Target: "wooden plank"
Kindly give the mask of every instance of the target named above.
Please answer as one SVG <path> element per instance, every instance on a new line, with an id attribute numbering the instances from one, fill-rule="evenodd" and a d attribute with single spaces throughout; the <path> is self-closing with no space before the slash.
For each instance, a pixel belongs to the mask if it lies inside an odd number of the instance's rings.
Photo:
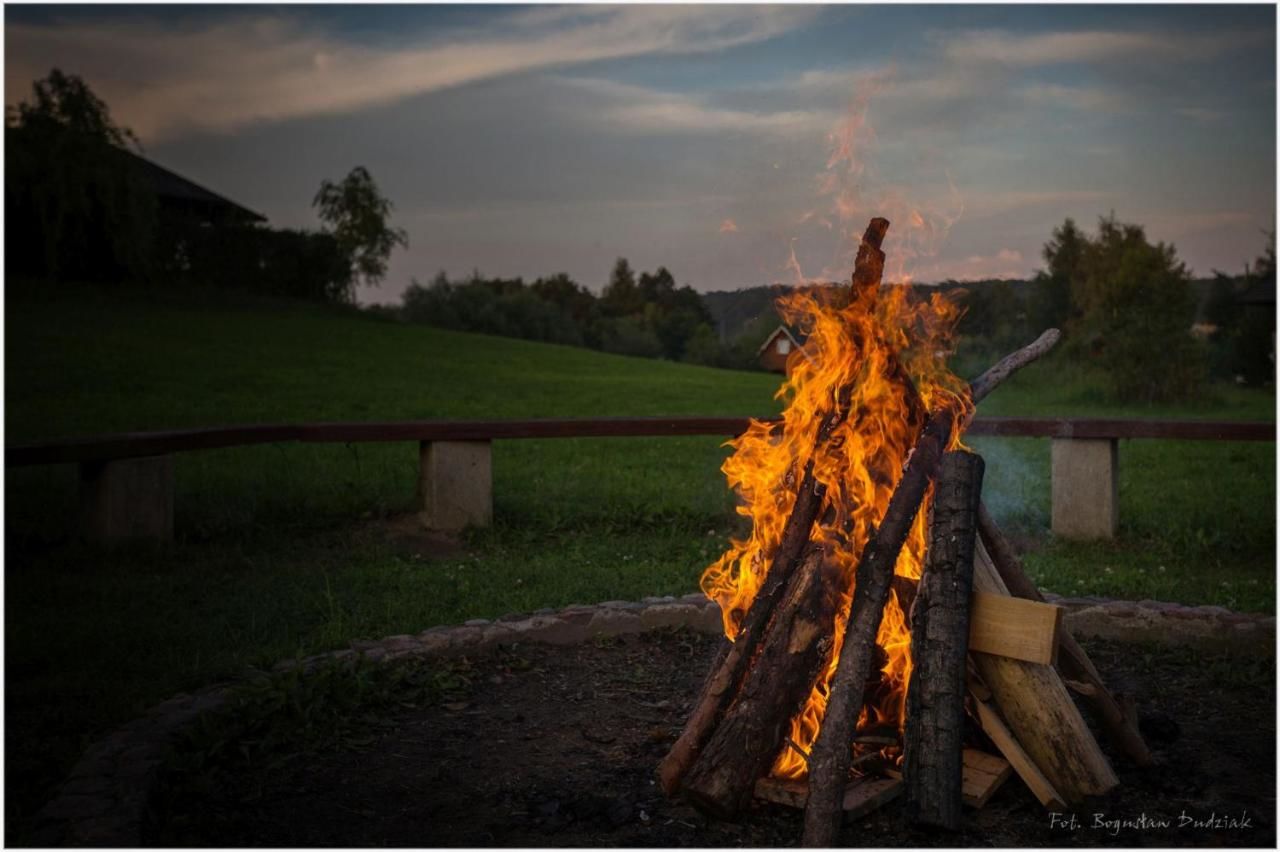
<path id="1" fill-rule="evenodd" d="M 1186 440 L 1276 441 L 1276 424 L 1272 422 L 1252 421 L 1218 421 L 1175 419 L 1039 418 L 977 417 L 965 432 L 971 436 L 1039 437 L 1093 439 L 1131 438 Z"/>
<path id="2" fill-rule="evenodd" d="M 868 777 L 855 782 L 847 787 L 842 804 L 845 822 L 859 819 L 898 797 L 904 789 L 904 783 L 901 779 Z"/>
<path id="3" fill-rule="evenodd" d="M 970 747 L 963 750 L 962 787 L 964 803 L 972 808 L 982 808 L 994 793 L 1013 773 L 1012 765 L 1004 759 Z"/>
<path id="4" fill-rule="evenodd" d="M 1059 668 L 1065 676 L 1093 691 L 1088 692 L 1072 687 L 1078 692 L 1087 696 L 1114 744 L 1138 766 L 1150 765 L 1153 757 L 1138 728 L 1136 716 L 1129 716 L 1106 687 L 1100 674 L 1084 650 L 1064 626 L 1059 633 L 1060 658 Z M 985 507 L 980 504 L 979 519 L 981 537 L 994 567 L 1010 593 L 1017 597 L 1043 602 L 1042 595 L 1026 574 L 1011 544 L 1001 531 Z"/>
<path id="5" fill-rule="evenodd" d="M 1017 598 L 975 591 L 972 600 L 970 619 L 969 650 L 1042 664 L 1056 664 L 1063 610 L 1058 606 Z"/>
<path id="6" fill-rule="evenodd" d="M 801 810 L 805 807 L 808 796 L 808 787 L 806 781 L 786 780 L 767 777 L 757 780 L 754 789 L 754 794 L 756 798 L 777 804 Z"/>
<path id="7" fill-rule="evenodd" d="M 1019 744 L 1004 722 L 990 705 L 975 696 L 975 702 L 979 715 L 979 719 L 984 732 L 1044 807 L 1059 811 L 1066 810 L 1063 798 L 1057 791 Z"/>
<path id="8" fill-rule="evenodd" d="M 649 437 L 683 435 L 737 436 L 746 430 L 752 417 L 673 417 L 619 418 L 468 421 L 440 420 L 343 423 L 269 424 L 93 435 L 7 446 L 4 461 L 9 467 L 137 457 L 287 441 L 325 442 L 444 441 L 609 437 Z M 1077 418 L 976 417 L 968 426 L 967 435 L 978 436 L 1085 438 L 1137 438 L 1185 440 L 1275 441 L 1276 424 L 1269 422 Z M 761 418 L 766 423 L 779 423 L 779 418 Z"/>
<path id="9" fill-rule="evenodd" d="M 1056 670 L 1050 666 L 975 652 L 972 659 L 1008 727 L 1022 748 L 1067 803 L 1078 804 L 1087 796 L 1104 794 L 1119 784 L 1118 779 L 1082 717 Z M 974 588 L 988 593 L 1009 595 L 980 539 L 975 557 Z"/>
<path id="10" fill-rule="evenodd" d="M 127 433 L 72 438 L 35 444 L 5 447 L 5 463 L 8 467 L 110 460 L 167 455 L 178 452 L 224 448 L 300 440 L 300 427 L 289 425 L 248 425 L 198 429 Z"/>
<path id="11" fill-rule="evenodd" d="M 900 776 L 895 778 L 881 778 L 869 776 L 855 780 L 846 786 L 842 804 L 846 820 L 855 820 L 877 809 L 900 795 L 904 786 Z M 757 781 L 754 790 L 756 798 L 796 809 L 804 809 L 808 799 L 808 785 L 806 781 L 783 780 L 767 777 Z"/>

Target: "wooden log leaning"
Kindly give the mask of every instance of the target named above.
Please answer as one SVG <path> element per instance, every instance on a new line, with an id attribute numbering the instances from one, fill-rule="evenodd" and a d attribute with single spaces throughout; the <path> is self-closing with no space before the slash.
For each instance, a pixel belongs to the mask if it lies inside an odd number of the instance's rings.
<path id="1" fill-rule="evenodd" d="M 881 525 L 867 541 L 856 569 L 854 595 L 836 673 L 831 683 L 826 713 L 809 761 L 810 794 L 806 809 L 803 843 L 807 846 L 832 847 L 842 818 L 840 799 L 852 759 L 851 744 L 873 658 L 874 642 L 882 617 L 897 559 L 928 488 L 936 476 L 944 452 L 950 440 L 954 417 L 952 411 L 944 409 L 930 416 L 892 496 Z"/>
<path id="2" fill-rule="evenodd" d="M 931 415 L 890 502 L 882 526 L 867 542 L 856 573 L 855 593 L 837 671 L 832 680 L 827 710 L 810 761 L 810 797 L 806 810 L 803 844 L 812 847 L 832 847 L 839 829 L 840 817 L 836 802 L 851 760 L 849 745 L 860 709 L 875 637 L 881 619 L 897 556 L 946 446 L 954 426 L 952 413 L 944 409 Z M 970 383 L 970 399 L 975 404 L 1015 372 L 1049 352 L 1061 337 L 1057 329 L 1048 329 L 1031 344 L 1010 354 Z M 910 517 L 902 527 L 906 507 L 910 506 Z M 946 434 L 940 444 L 936 440 L 943 430 Z M 909 483 L 910 493 L 903 491 Z"/>
<path id="3" fill-rule="evenodd" d="M 968 644 L 975 538 L 977 534 L 977 512 L 984 466 L 981 456 L 965 452 L 950 452 L 943 455 L 931 509 L 927 558 L 913 607 L 911 634 L 912 673 L 907 692 L 904 752 L 905 808 L 907 820 L 917 825 L 954 831 L 960 827 L 963 804 L 963 746 Z"/>
<path id="4" fill-rule="evenodd" d="M 734 818 L 750 801 L 757 780 L 767 773 L 784 742 L 792 718 L 802 710 L 817 680 L 830 662 L 836 613 L 845 592 L 841 568 L 825 546 L 810 545 L 778 611 L 778 615 L 749 670 L 735 699 L 683 779 L 682 790 L 691 802 L 706 813 L 721 818 Z"/>
<path id="5" fill-rule="evenodd" d="M 1043 775 L 1068 804 L 1077 804 L 1087 796 L 1104 794 L 1117 786 L 1118 779 L 1082 717 L 1057 672 L 1052 666 L 978 653 L 973 653 L 974 663 L 1009 728 Z M 1010 594 L 979 540 L 974 565 L 974 589 L 993 594 Z"/>
<path id="6" fill-rule="evenodd" d="M 1104 683 L 1098 671 L 1087 654 L 1066 628 L 1062 627 L 1059 632 L 1059 653 L 1057 665 L 1065 677 L 1092 687 L 1091 691 L 1083 692 L 1115 747 L 1129 758 L 1135 765 L 1146 766 L 1152 762 L 1151 752 L 1137 728 L 1136 719 L 1130 718 Z M 1011 544 L 997 525 L 984 504 L 979 507 L 979 529 L 987 551 L 998 574 L 1014 597 L 1043 602 L 1043 596 L 1026 574 Z"/>
<path id="7" fill-rule="evenodd" d="M 813 459 L 848 416 L 853 387 L 845 387 L 838 390 L 835 409 L 825 417 L 818 433 L 815 449 L 803 471 L 796 499 L 765 577 L 733 641 L 710 671 L 681 734 L 657 767 L 661 788 L 670 796 L 678 793 L 684 778 L 737 694 L 749 666 L 774 617 L 778 602 L 782 599 L 801 559 L 826 500 L 826 486 L 815 478 Z M 869 223 L 859 250 L 849 291 L 851 299 L 870 305 L 874 301 L 885 259 L 880 247 L 889 226 L 888 219 L 876 218 Z"/>

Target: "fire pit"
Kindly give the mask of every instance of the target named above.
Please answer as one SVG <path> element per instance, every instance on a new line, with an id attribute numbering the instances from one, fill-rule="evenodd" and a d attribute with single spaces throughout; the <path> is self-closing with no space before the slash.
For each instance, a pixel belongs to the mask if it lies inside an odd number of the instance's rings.
<path id="1" fill-rule="evenodd" d="M 1058 625 L 1058 612 L 1042 602 L 989 516 L 984 527 L 988 547 L 977 541 L 983 459 L 962 449 L 961 437 L 977 403 L 1013 372 L 1050 350 L 1059 336 L 1054 329 L 967 384 L 951 374 L 943 360 L 959 310 L 941 296 L 913 304 L 902 287 L 881 294 L 886 219 L 873 219 L 865 232 L 849 287 L 821 297 L 802 292 L 783 300 L 785 314 L 809 332 L 807 357 L 796 360 L 785 390 L 789 403 L 781 424 L 752 423 L 724 468 L 754 526 L 703 576 L 702 590 L 722 608 L 727 642 L 709 674 L 681 736 L 659 767 L 663 789 L 722 819 L 740 815 L 755 797 L 806 808 L 805 845 L 832 846 L 842 818 L 866 813 L 903 792 L 911 822 L 954 831 L 960 824 L 962 802 L 979 807 L 1014 772 L 1047 808 L 1059 810 L 1113 790 L 1118 780 L 1055 670 L 1060 647 L 1075 690 L 1089 698 L 1125 755 L 1141 766 L 1151 759 L 1133 716 L 1109 693 L 1093 663 Z"/>
<path id="2" fill-rule="evenodd" d="M 802 830 L 802 812 L 759 799 L 735 822 L 710 819 L 688 804 L 665 796 L 654 782 L 653 767 L 670 746 L 703 671 L 716 656 L 719 639 L 710 633 L 665 628 L 556 646 L 536 640 L 466 648 L 466 688 L 432 703 L 397 702 L 361 713 L 363 722 L 340 743 L 320 748 L 290 747 L 252 760 L 240 758 L 242 741 L 234 739 L 199 772 L 169 773 L 149 804 L 144 832 L 128 845 L 168 846 L 517 847 L 779 847 L 793 844 Z M 1253 642 L 1222 653 L 1089 639 L 1092 659 L 1117 682 L 1133 682 L 1158 762 L 1144 769 L 1116 760 L 1121 785 L 1100 801 L 1050 817 L 1025 785 L 1012 778 L 998 789 L 983 809 L 965 808 L 959 833 L 941 835 L 904 824 L 902 797 L 863 817 L 841 836 L 841 846 L 1271 846 L 1274 842 L 1274 660 Z M 392 663 L 440 669 L 449 663 L 431 656 Z M 1138 828 L 1131 824 L 1142 816 L 1168 825 Z M 1244 813 L 1252 820 L 1248 828 L 1226 824 Z M 1217 827 L 1203 824 L 1214 814 L 1225 821 Z M 1183 812 L 1203 825 L 1181 824 Z"/>

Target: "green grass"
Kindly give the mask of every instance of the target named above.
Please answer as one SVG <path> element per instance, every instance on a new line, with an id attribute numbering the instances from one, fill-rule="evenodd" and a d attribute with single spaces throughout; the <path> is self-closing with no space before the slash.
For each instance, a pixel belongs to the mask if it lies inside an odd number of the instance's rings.
<path id="1" fill-rule="evenodd" d="M 731 499 L 718 469 L 726 453 L 717 437 L 501 441 L 494 445 L 495 525 L 469 535 L 462 550 L 444 557 L 418 541 L 389 535 L 387 520 L 412 510 L 418 456 L 412 444 L 279 445 L 193 453 L 177 457 L 177 544 L 164 550 L 138 548 L 104 554 L 74 544 L 75 470 L 67 466 L 6 471 L 8 781 L 10 826 L 35 809 L 90 738 L 173 693 L 288 657 L 439 624 L 571 603 L 688 592 L 736 528 Z M 255 422 L 687 414 L 775 414 L 777 377 L 605 355 L 585 350 L 400 325 L 340 310 L 242 299 L 68 293 L 6 305 L 6 442 L 111 431 Z M 1121 536 L 1104 546 L 1049 541 L 1048 441 L 974 439 L 988 460 L 986 496 L 994 511 L 1029 547 L 1027 566 L 1041 584 L 1058 593 L 1150 597 L 1274 612 L 1275 445 L 1133 440 L 1121 446 Z M 1274 394 L 1220 387 L 1198 404 L 1151 409 L 1109 405 L 1093 377 L 1048 363 L 1021 374 L 982 406 L 991 414 L 1090 414 L 1274 419 Z"/>

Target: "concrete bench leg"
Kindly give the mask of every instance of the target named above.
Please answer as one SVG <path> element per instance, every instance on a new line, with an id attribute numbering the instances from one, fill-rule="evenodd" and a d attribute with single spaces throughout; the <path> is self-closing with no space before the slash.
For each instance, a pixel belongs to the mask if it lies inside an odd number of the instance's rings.
<path id="1" fill-rule="evenodd" d="M 1081 540 L 1114 538 L 1118 527 L 1118 442 L 1114 439 L 1052 439 L 1052 532 L 1059 537 Z"/>
<path id="2" fill-rule="evenodd" d="M 84 462 L 79 465 L 80 527 L 82 534 L 88 541 L 99 544 L 111 544 L 137 540 L 161 542 L 172 541 L 174 534 L 174 469 L 171 455 L 104 461 Z"/>
<path id="3" fill-rule="evenodd" d="M 420 446 L 420 468 L 418 492 L 421 503 L 421 517 L 426 528 L 443 531 L 459 531 L 468 526 L 489 526 L 493 520 L 491 443 L 487 441 L 444 441 L 424 442 Z"/>

